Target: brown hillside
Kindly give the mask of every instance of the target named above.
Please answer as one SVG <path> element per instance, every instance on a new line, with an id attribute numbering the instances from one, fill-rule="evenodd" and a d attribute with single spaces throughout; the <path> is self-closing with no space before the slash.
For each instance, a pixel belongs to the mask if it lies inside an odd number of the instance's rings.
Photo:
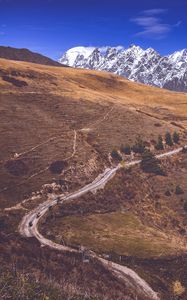
<path id="1" fill-rule="evenodd" d="M 180 134 L 180 145 L 186 144 L 187 114 L 187 95 L 183 93 L 176 93 L 131 82 L 121 77 L 102 72 L 38 65 L 37 64 L 0 59 L 0 187 L 0 203 L 1 253 L 2 271 L 7 277 L 0 274 L 0 288 L 1 294 L 8 281 L 13 288 L 7 296 L 12 299 L 21 299 L 14 291 L 24 290 L 24 296 L 31 287 L 37 291 L 40 287 L 43 296 L 52 299 L 63 299 L 63 292 L 72 298 L 73 290 L 77 296 L 85 293 L 89 299 L 104 299 L 129 300 L 138 298 L 136 291 L 132 291 L 112 276 L 93 260 L 87 264 L 83 264 L 83 257 L 57 252 L 41 246 L 35 239 L 22 238 L 18 233 L 18 226 L 24 214 L 41 203 L 61 193 L 70 192 L 91 181 L 108 166 L 114 163 L 110 158 L 111 151 L 127 144 L 133 145 L 140 136 L 147 146 L 153 148 L 159 134 L 164 136 L 167 131 L 171 132 L 176 131 Z M 109 254 L 110 258 L 118 263 L 129 266 L 151 285 L 161 296 L 161 300 L 181 299 L 185 300 L 187 295 L 186 278 L 186 240 L 187 225 L 186 220 L 186 168 L 187 162 L 186 153 L 181 153 L 176 156 L 163 160 L 161 166 L 167 176 L 159 176 L 143 173 L 139 166 L 126 170 L 120 170 L 114 178 L 101 190 L 94 194 L 89 193 L 69 203 L 52 208 L 40 222 L 40 228 L 46 236 L 53 240 L 76 246 L 81 244 L 99 253 Z M 16 276 L 12 282 L 10 275 L 13 268 Z M 20 279 L 24 287 L 17 290 Z M 66 281 L 71 290 L 65 291 Z M 176 193 L 177 185 L 183 190 Z M 165 146 L 165 152 L 173 147 Z M 48 293 L 43 294 L 46 289 L 48 285 Z M 81 290 L 75 290 L 78 285 Z"/>
<path id="2" fill-rule="evenodd" d="M 1 206 L 6 206 L 9 199 L 9 206 L 15 204 L 35 191 L 41 188 L 42 184 L 53 182 L 60 179 L 60 175 L 52 174 L 49 169 L 51 163 L 68 159 L 67 170 L 71 165 L 71 171 L 68 172 L 69 179 L 73 177 L 76 182 L 81 184 L 94 178 L 107 162 L 108 153 L 114 148 L 119 148 L 121 144 L 133 143 L 137 136 L 141 136 L 147 141 L 157 139 L 159 134 L 165 134 L 166 130 L 177 130 L 183 132 L 182 128 L 187 126 L 186 108 L 187 98 L 186 94 L 175 93 L 134 83 L 120 77 L 106 73 L 92 71 L 44 66 L 30 63 L 11 61 L 0 59 L 0 82 L 1 124 L 0 141 L 1 149 L 0 158 L 2 167 L 0 173 L 1 182 L 0 187 Z M 72 157 L 74 138 L 74 130 L 78 130 L 77 135 L 76 151 Z M 16 164 L 7 163 L 12 157 Z M 22 154 L 17 158 L 15 153 Z"/>

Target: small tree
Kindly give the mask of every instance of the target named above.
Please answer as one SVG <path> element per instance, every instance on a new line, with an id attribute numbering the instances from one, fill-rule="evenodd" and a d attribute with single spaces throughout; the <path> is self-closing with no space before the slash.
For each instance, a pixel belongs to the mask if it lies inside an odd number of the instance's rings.
<path id="1" fill-rule="evenodd" d="M 168 190 L 166 190 L 165 194 L 167 197 L 171 196 L 171 192 Z"/>
<path id="2" fill-rule="evenodd" d="M 182 188 L 178 185 L 177 185 L 175 190 L 175 194 L 178 195 L 184 194 L 184 192 Z"/>
<path id="3" fill-rule="evenodd" d="M 164 148 L 163 143 L 163 139 L 161 135 L 160 136 L 159 134 L 158 139 L 156 146 L 155 145 L 156 150 L 163 150 Z"/>
<path id="4" fill-rule="evenodd" d="M 127 155 L 130 155 L 131 153 L 131 149 L 130 145 L 124 145 L 126 146 L 121 146 L 121 152 L 122 152 Z"/>
<path id="5" fill-rule="evenodd" d="M 116 149 L 114 149 L 113 151 L 112 149 L 111 156 L 114 160 L 121 161 L 122 159 L 121 155 L 120 155 Z"/>
<path id="6" fill-rule="evenodd" d="M 48 207 L 48 217 L 49 219 L 53 219 L 54 217 L 53 206 L 52 205 Z"/>
<path id="7" fill-rule="evenodd" d="M 180 139 L 180 135 L 175 131 L 173 134 L 173 142 L 176 144 L 178 144 Z"/>
<path id="8" fill-rule="evenodd" d="M 136 142 L 135 143 L 132 148 L 133 152 L 141 154 L 144 153 L 145 149 L 145 145 L 141 138 L 137 138 Z"/>
<path id="9" fill-rule="evenodd" d="M 61 174 L 64 169 L 68 166 L 68 163 L 65 161 L 61 161 L 60 160 L 52 162 L 49 168 L 49 170 L 52 172 L 50 173 L 57 174 Z"/>
<path id="10" fill-rule="evenodd" d="M 173 143 L 171 135 L 168 131 L 165 136 L 165 141 L 168 146 L 173 146 Z"/>
<path id="11" fill-rule="evenodd" d="M 5 229 L 6 227 L 6 225 L 5 218 L 1 217 L 0 218 L 0 229 Z"/>
<path id="12" fill-rule="evenodd" d="M 147 173 L 153 173 L 157 175 L 165 175 L 164 171 L 162 170 L 160 166 L 160 162 L 155 156 L 155 155 L 148 150 L 149 151 L 144 152 L 142 156 L 142 160 L 140 165 L 143 171 Z"/>
<path id="13" fill-rule="evenodd" d="M 185 146 L 183 146 L 182 151 L 182 153 L 187 153 L 187 147 Z"/>
<path id="14" fill-rule="evenodd" d="M 183 207 L 186 212 L 187 212 L 187 202 L 185 202 Z"/>

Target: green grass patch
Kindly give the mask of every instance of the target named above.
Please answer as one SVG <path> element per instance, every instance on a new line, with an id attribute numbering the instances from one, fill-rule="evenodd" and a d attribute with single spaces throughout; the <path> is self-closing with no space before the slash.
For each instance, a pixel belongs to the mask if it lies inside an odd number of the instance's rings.
<path id="1" fill-rule="evenodd" d="M 143 225 L 139 219 L 134 215 L 130 213 L 114 212 L 115 213 L 98 214 L 94 214 L 87 216 L 76 216 L 66 217 L 63 219 L 56 220 L 54 227 L 50 230 L 53 235 L 57 237 L 57 241 L 63 238 L 64 241 L 70 244 L 82 245 L 97 252 L 114 252 L 120 255 L 126 255 L 142 257 L 150 257 L 170 255 L 175 254 L 178 250 L 178 245 L 174 238 L 172 239 L 162 232 L 156 229 Z"/>

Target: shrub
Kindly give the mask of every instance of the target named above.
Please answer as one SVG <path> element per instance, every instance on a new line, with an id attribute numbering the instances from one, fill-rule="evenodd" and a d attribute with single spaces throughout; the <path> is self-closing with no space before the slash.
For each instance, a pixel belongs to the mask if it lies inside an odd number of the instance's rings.
<path id="1" fill-rule="evenodd" d="M 141 154 L 144 153 L 145 149 L 145 145 L 141 138 L 138 138 L 132 148 L 133 152 Z"/>
<path id="2" fill-rule="evenodd" d="M 180 235 L 184 235 L 183 236 L 186 234 L 186 230 L 184 228 L 180 228 L 179 231 Z"/>
<path id="3" fill-rule="evenodd" d="M 180 139 L 180 135 L 175 131 L 173 134 L 173 142 L 176 144 L 178 144 Z"/>
<path id="4" fill-rule="evenodd" d="M 158 139 L 156 146 L 155 145 L 156 150 L 163 150 L 164 148 L 163 143 L 163 139 L 161 135 L 160 136 L 159 134 Z"/>
<path id="5" fill-rule="evenodd" d="M 168 189 L 165 193 L 165 194 L 167 197 L 171 196 L 171 193 Z"/>
<path id="6" fill-rule="evenodd" d="M 154 126 L 157 127 L 162 127 L 162 124 L 158 123 L 155 123 Z"/>
<path id="7" fill-rule="evenodd" d="M 184 192 L 182 188 L 178 185 L 177 185 L 175 190 L 175 194 L 178 195 L 184 194 Z"/>
<path id="8" fill-rule="evenodd" d="M 114 159 L 117 159 L 119 154 L 118 155 L 118 151 L 115 149 L 113 149 L 111 153 L 111 157 Z"/>
<path id="9" fill-rule="evenodd" d="M 131 153 L 131 147 L 128 145 L 124 145 L 126 146 L 121 146 L 121 152 L 122 152 L 127 155 L 130 155 Z"/>
<path id="10" fill-rule="evenodd" d="M 182 153 L 187 153 L 187 147 L 185 146 L 183 146 L 182 151 Z"/>
<path id="11" fill-rule="evenodd" d="M 67 162 L 65 161 L 55 161 L 53 162 L 52 162 L 49 168 L 49 171 L 50 169 L 51 173 L 56 174 L 61 174 L 64 168 L 65 169 L 67 166 Z"/>
<path id="12" fill-rule="evenodd" d="M 146 151 L 142 156 L 142 160 L 140 165 L 143 171 L 147 173 L 153 173 L 157 175 L 165 175 L 164 171 L 161 169 L 160 165 L 160 161 L 156 158 L 154 154 L 149 151 Z"/>
<path id="13" fill-rule="evenodd" d="M 115 160 L 121 161 L 122 159 L 121 155 L 119 154 L 117 150 L 113 149 L 115 150 L 112 150 L 111 155 L 111 157 Z"/>
<path id="14" fill-rule="evenodd" d="M 6 226 L 6 222 L 5 218 L 1 217 L 0 218 L 0 229 L 4 229 L 8 226 Z"/>
<path id="15" fill-rule="evenodd" d="M 187 213 L 187 200 L 184 204 L 183 208 Z"/>
<path id="16" fill-rule="evenodd" d="M 171 135 L 168 131 L 165 136 L 165 141 L 168 146 L 173 146 L 173 143 Z"/>
<path id="17" fill-rule="evenodd" d="M 181 283 L 179 280 L 175 280 L 177 281 L 173 282 L 173 293 L 177 298 L 178 300 L 180 295 L 181 296 L 185 291 L 185 288 Z"/>

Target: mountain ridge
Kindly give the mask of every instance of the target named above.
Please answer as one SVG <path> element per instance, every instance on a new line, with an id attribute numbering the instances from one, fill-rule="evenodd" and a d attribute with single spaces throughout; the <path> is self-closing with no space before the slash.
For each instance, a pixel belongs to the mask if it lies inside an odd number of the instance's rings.
<path id="1" fill-rule="evenodd" d="M 114 47 L 85 47 L 81 46 L 72 48 L 65 52 L 59 60 L 62 64 L 77 68 L 82 68 L 110 72 L 127 78 L 133 81 L 158 87 L 181 92 L 187 92 L 187 50 L 185 49 L 175 52 L 167 56 L 163 56 L 154 49 L 152 48 L 148 48 L 144 51 L 140 46 L 132 45 L 126 49 L 120 46 Z"/>
<path id="2" fill-rule="evenodd" d="M 62 67 L 62 64 L 59 63 L 41 54 L 34 52 L 31 51 L 25 48 L 20 48 L 22 49 L 6 46 L 0 46 L 0 58 L 11 60 L 23 61 L 28 62 L 46 65 Z"/>

